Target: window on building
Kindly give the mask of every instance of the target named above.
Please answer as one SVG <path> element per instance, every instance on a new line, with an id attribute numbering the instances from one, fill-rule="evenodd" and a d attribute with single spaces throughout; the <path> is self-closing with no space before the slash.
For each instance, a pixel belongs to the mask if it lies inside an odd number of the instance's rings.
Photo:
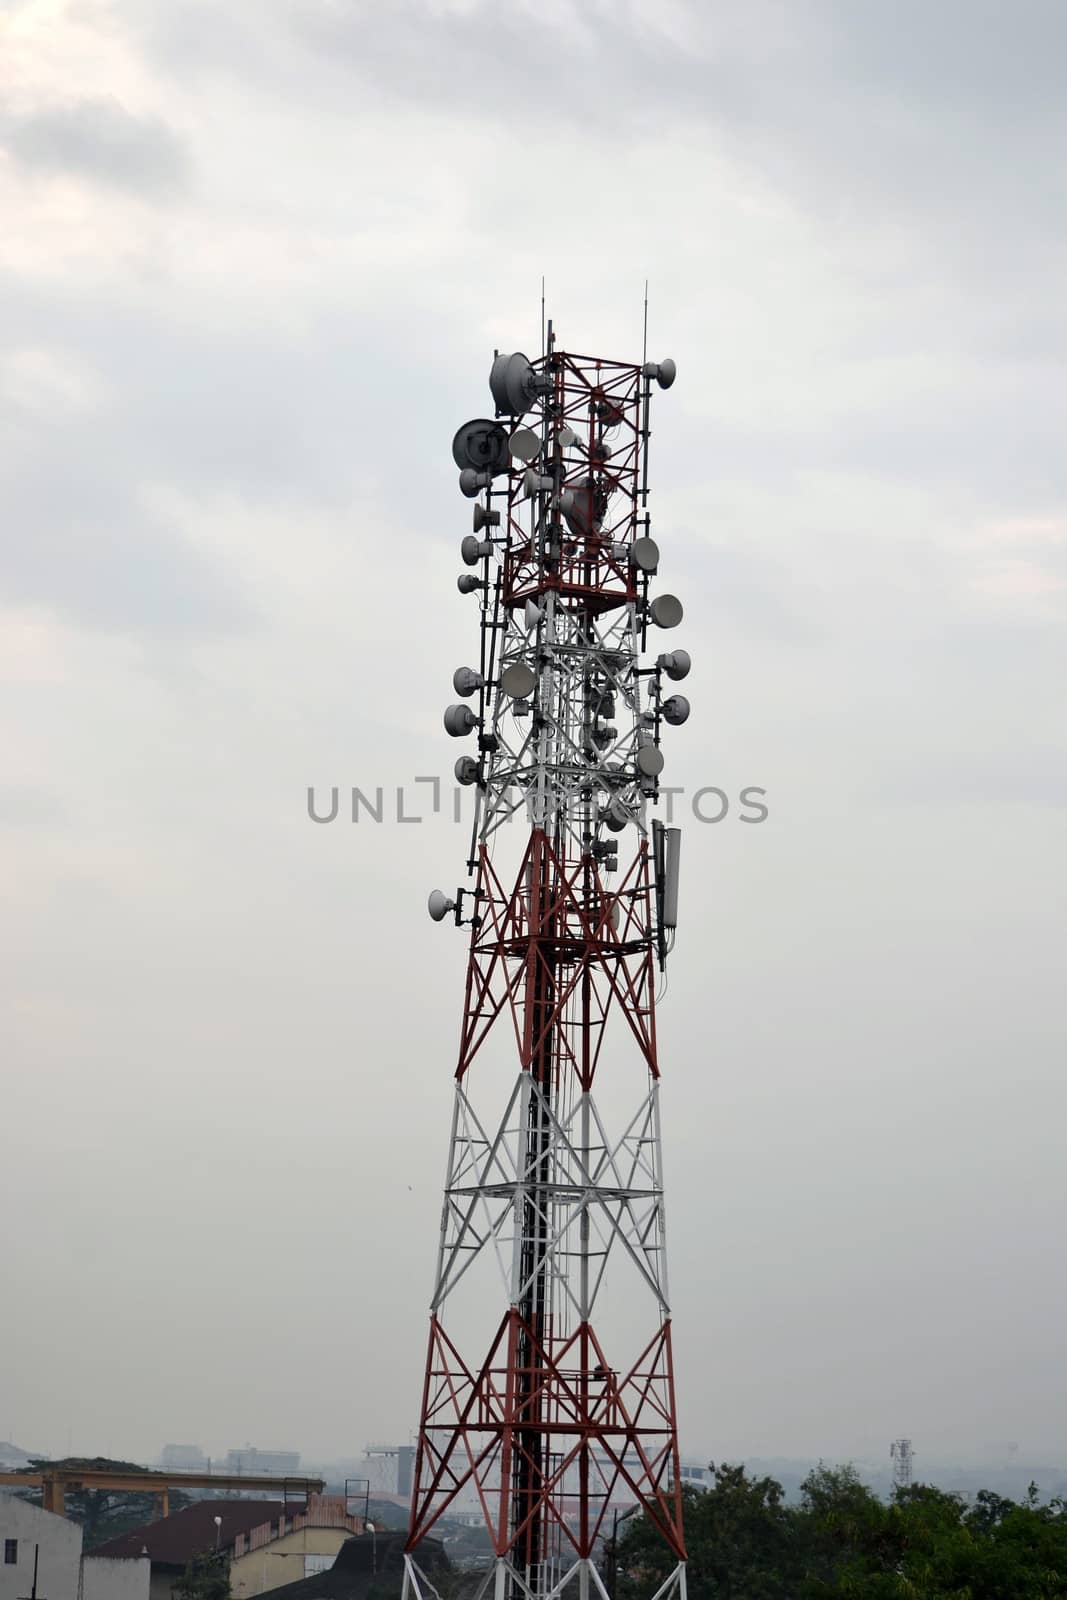
<path id="1" fill-rule="evenodd" d="M 306 1554 L 304 1560 L 304 1573 L 305 1577 L 321 1574 L 331 1569 L 335 1560 L 335 1556 L 326 1554 Z"/>
<path id="2" fill-rule="evenodd" d="M 13 1565 L 17 1564 L 18 1558 L 18 1543 L 17 1539 L 6 1538 L 4 1542 L 4 1561 L 6 1565 Z"/>

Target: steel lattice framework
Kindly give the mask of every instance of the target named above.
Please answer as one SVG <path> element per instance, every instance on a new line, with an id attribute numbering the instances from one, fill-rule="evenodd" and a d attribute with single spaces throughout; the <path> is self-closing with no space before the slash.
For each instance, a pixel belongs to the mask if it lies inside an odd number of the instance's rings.
<path id="1" fill-rule="evenodd" d="M 435 890 L 430 915 L 470 926 L 470 947 L 408 1542 L 404 1600 L 434 1592 L 416 1560 L 417 1547 L 456 1501 L 480 1505 L 496 1558 L 481 1591 L 495 1587 L 495 1600 L 550 1600 L 572 1585 L 583 1600 L 605 1590 L 593 1558 L 614 1495 L 637 1502 L 678 1560 L 660 1595 L 686 1591 L 664 1222 L 655 1010 L 657 977 L 674 938 L 679 834 L 648 819 L 659 788 L 661 725 L 685 721 L 689 704 L 663 683 L 689 671 L 684 651 L 641 664 L 648 626 L 674 626 L 682 611 L 672 596 L 648 596 L 659 553 L 649 536 L 648 451 L 651 387 L 673 382 L 674 363 L 634 365 L 557 351 L 551 327 L 542 359 L 498 355 L 490 378 L 498 415 L 461 428 L 454 447 L 464 492 L 476 500 L 460 589 L 481 596 L 480 666 L 456 672 L 455 686 L 468 702 L 445 713 L 449 733 L 477 735 L 477 755 L 460 756 L 455 775 L 478 796 L 467 887 L 452 902 Z M 459 1304 L 495 1261 L 500 1311 L 473 1352 Z M 597 1319 L 610 1280 L 624 1267 L 628 1284 L 625 1357 Z M 636 1091 L 602 1104 L 597 1081 L 627 1054 Z"/>

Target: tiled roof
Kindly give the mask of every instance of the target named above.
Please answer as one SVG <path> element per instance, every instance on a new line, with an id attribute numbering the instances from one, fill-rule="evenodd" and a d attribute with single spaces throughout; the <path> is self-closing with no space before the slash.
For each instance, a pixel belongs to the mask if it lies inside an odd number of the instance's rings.
<path id="1" fill-rule="evenodd" d="M 215 1548 L 217 1532 L 219 1549 L 230 1550 L 238 1534 L 246 1534 L 264 1524 L 277 1523 L 282 1516 L 292 1517 L 303 1508 L 299 1502 L 207 1499 L 195 1502 L 170 1516 L 134 1529 L 94 1549 L 93 1556 L 139 1556 L 146 1548 L 153 1563 L 184 1568 L 192 1557 Z M 221 1529 L 216 1529 L 215 1517 L 222 1517 Z"/>

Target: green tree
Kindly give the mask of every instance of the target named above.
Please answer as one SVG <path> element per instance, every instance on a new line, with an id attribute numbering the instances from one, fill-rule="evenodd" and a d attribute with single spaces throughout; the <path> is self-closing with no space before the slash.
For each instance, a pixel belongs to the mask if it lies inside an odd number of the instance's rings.
<path id="1" fill-rule="evenodd" d="M 864 1486 L 840 1477 L 840 1468 L 800 1508 L 806 1539 L 822 1560 L 809 1563 L 801 1594 L 805 1600 L 858 1596 L 866 1600 L 1067 1600 L 1067 1519 L 1060 1501 L 1042 1507 L 1035 1486 L 1021 1505 L 984 1491 L 969 1510 L 958 1496 L 921 1484 L 898 1493 L 891 1505 L 863 1505 Z"/>
<path id="2" fill-rule="evenodd" d="M 689 1554 L 696 1587 L 716 1600 L 775 1600 L 788 1594 L 793 1558 L 793 1519 L 784 1504 L 782 1485 L 770 1477 L 749 1478 L 743 1466 L 723 1464 L 713 1468 L 714 1482 L 700 1498 L 692 1520 L 693 1542 Z"/>
<path id="3" fill-rule="evenodd" d="M 829 1466 L 821 1462 L 801 1484 L 801 1502 L 795 1521 L 795 1554 L 801 1578 L 801 1593 L 812 1600 L 843 1593 L 877 1594 L 879 1590 L 869 1585 L 882 1573 L 893 1570 L 895 1551 L 889 1509 L 860 1479 L 853 1465 Z M 849 1586 L 838 1587 L 843 1578 Z"/>
<path id="4" fill-rule="evenodd" d="M 741 1467 L 720 1465 L 707 1492 L 682 1491 L 690 1600 L 1067 1600 L 1067 1504 L 1061 1498 L 1042 1506 L 1037 1486 L 1031 1486 L 1021 1504 L 984 1491 L 968 1507 L 961 1497 L 921 1483 L 899 1491 L 888 1504 L 879 1499 L 851 1467 L 820 1464 L 802 1484 L 800 1505 L 785 1506 L 782 1488 L 773 1478 L 750 1478 Z M 657 1587 L 673 1567 L 673 1556 L 646 1518 L 634 1518 L 619 1541 L 618 1600 L 635 1600 Z"/>
<path id="5" fill-rule="evenodd" d="M 619 1600 L 636 1600 L 640 1594 L 654 1591 L 669 1575 L 676 1563 L 676 1559 L 659 1532 L 645 1516 L 639 1514 L 624 1524 L 618 1534 L 617 1549 L 610 1551 L 611 1537 L 606 1540 L 610 1550 L 606 1553 L 604 1577 L 609 1594 L 616 1594 Z M 689 1485 L 682 1485 L 683 1522 L 688 1540 L 699 1493 Z M 612 1557 L 614 1557 L 614 1589 L 612 1582 Z"/>
<path id="6" fill-rule="evenodd" d="M 231 1600 L 229 1560 L 222 1552 L 209 1552 L 194 1557 L 188 1564 L 182 1578 L 175 1584 L 173 1592 L 182 1600 Z"/>
<path id="7" fill-rule="evenodd" d="M 88 1488 L 79 1490 L 67 1489 L 65 1496 L 66 1515 L 82 1527 L 84 1550 L 89 1551 L 105 1542 L 160 1517 L 161 1504 L 159 1492 Z M 23 1470 L 30 1474 L 51 1467 L 88 1470 L 108 1470 L 130 1475 L 144 1473 L 147 1469 L 137 1464 L 108 1458 L 70 1458 L 59 1460 L 35 1459 Z M 177 1489 L 169 1493 L 169 1507 L 171 1514 L 191 1503 L 191 1497 Z M 29 1490 L 26 1497 L 39 1504 L 41 1500 L 41 1490 Z"/>
<path id="8" fill-rule="evenodd" d="M 683 1486 L 683 1524 L 688 1557 L 687 1586 L 691 1600 L 787 1600 L 792 1565 L 792 1516 L 785 1506 L 782 1487 L 774 1478 L 750 1478 L 742 1466 L 712 1464 L 713 1481 L 706 1491 Z M 618 1546 L 618 1600 L 634 1600 L 667 1577 L 675 1558 L 645 1517 L 630 1523 Z"/>

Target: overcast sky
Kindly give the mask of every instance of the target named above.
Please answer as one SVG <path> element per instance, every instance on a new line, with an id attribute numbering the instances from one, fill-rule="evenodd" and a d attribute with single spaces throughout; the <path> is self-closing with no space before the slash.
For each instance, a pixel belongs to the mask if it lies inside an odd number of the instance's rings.
<path id="1" fill-rule="evenodd" d="M 644 278 L 651 279 L 650 354 L 678 360 L 678 383 L 657 404 L 651 471 L 663 584 L 684 598 L 693 717 L 669 739 L 672 783 L 768 789 L 767 823 L 686 824 L 681 929 L 659 1024 L 681 1431 L 689 1453 L 881 1457 L 906 1432 L 923 1459 L 1064 1459 L 1064 879 L 1067 476 L 1065 465 L 1067 13 L 1059 0 L 584 0 L 378 0 L 0 0 L 0 549 L 3 1334 L 0 1433 L 33 1450 L 154 1456 L 165 1439 L 344 1455 L 415 1428 L 465 961 L 462 938 L 425 917 L 425 891 L 459 882 L 467 836 L 443 817 L 415 826 L 309 822 L 306 785 L 376 788 L 451 769 L 441 717 L 454 667 L 474 657 L 476 612 L 453 585 L 468 517 L 448 448 L 456 425 L 491 408 L 485 379 L 494 347 L 538 349 L 541 274 L 563 346 L 638 360 Z"/>

